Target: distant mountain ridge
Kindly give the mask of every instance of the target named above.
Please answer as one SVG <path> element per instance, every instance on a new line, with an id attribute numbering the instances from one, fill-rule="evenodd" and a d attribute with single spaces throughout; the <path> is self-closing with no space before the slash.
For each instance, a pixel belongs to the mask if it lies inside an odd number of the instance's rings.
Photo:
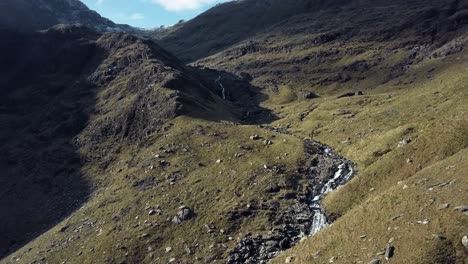
<path id="1" fill-rule="evenodd" d="M 137 30 L 127 25 L 117 24 L 108 19 L 103 17 L 96 12 L 90 9 L 79 0 L 2 0 L 0 3 L 0 28 L 13 29 L 21 31 L 33 31 L 46 29 L 58 24 L 80 24 L 91 28 L 100 32 L 132 32 Z"/>
<path id="2" fill-rule="evenodd" d="M 241 1 L 231 1 L 217 5 L 193 19 L 185 22 L 183 24 L 171 29 L 169 33 L 156 30 L 153 33 L 153 39 L 159 40 L 160 44 L 184 61 L 193 61 L 216 53 L 234 44 L 266 31 L 271 27 L 293 16 L 301 14 L 317 12 L 325 9 L 338 8 L 350 2 L 349 0 L 335 0 L 331 1 L 321 0 L 243 0 Z"/>

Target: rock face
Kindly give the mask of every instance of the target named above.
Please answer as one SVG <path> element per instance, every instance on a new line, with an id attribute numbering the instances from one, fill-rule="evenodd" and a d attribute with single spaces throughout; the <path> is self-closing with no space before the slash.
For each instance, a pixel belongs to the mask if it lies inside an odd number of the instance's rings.
<path id="1" fill-rule="evenodd" d="M 309 166 L 303 168 L 300 172 L 304 174 L 309 182 L 306 197 L 298 198 L 296 204 L 283 213 L 283 217 L 279 222 L 284 223 L 273 229 L 271 234 L 254 236 L 249 235 L 243 238 L 237 243 L 236 247 L 229 251 L 229 256 L 226 262 L 231 264 L 240 263 L 266 263 L 271 259 L 275 257 L 282 251 L 294 246 L 307 236 L 313 235 L 329 224 L 327 218 L 320 206 L 320 202 L 326 194 L 338 188 L 350 180 L 354 174 L 353 165 L 349 162 L 336 154 L 328 147 L 315 142 L 306 140 L 305 145 L 310 154 L 314 154 L 319 155 L 308 162 Z"/>
<path id="2" fill-rule="evenodd" d="M 0 3 L 0 28 L 16 29 L 22 31 L 43 30 L 58 24 L 81 24 L 101 32 L 134 32 L 137 30 L 127 25 L 118 25 L 107 19 L 102 17 L 96 12 L 91 10 L 79 0 L 2 0 Z"/>

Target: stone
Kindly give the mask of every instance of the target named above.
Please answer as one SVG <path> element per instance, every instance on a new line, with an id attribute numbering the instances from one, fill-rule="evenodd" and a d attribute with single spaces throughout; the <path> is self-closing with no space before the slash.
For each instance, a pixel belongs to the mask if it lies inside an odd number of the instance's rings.
<path id="1" fill-rule="evenodd" d="M 64 226 L 61 228 L 60 228 L 59 232 L 63 233 L 64 232 L 68 229 L 68 227 L 70 226 L 66 225 Z"/>
<path id="2" fill-rule="evenodd" d="M 407 145 L 412 142 L 412 139 L 405 139 L 401 141 L 398 143 L 398 148 L 400 148 L 406 145 Z"/>
<path id="3" fill-rule="evenodd" d="M 292 256 L 290 256 L 285 259 L 285 263 L 293 263 L 295 258 Z"/>
<path id="4" fill-rule="evenodd" d="M 424 220 L 417 221 L 418 224 L 427 225 L 430 221 L 428 219 L 424 219 Z"/>
<path id="5" fill-rule="evenodd" d="M 285 249 L 289 248 L 291 244 L 291 243 L 290 239 L 286 237 L 287 238 L 284 238 L 280 241 L 279 246 L 280 248 L 284 250 Z"/>
<path id="6" fill-rule="evenodd" d="M 305 92 L 303 95 L 304 98 L 307 99 L 312 99 L 319 98 L 319 96 L 313 92 Z"/>
<path id="7" fill-rule="evenodd" d="M 167 252 L 165 253 L 168 253 L 172 251 L 172 247 L 166 247 L 165 251 Z"/>
<path id="8" fill-rule="evenodd" d="M 462 239 L 461 244 L 462 242 L 462 245 L 466 248 L 468 248 L 468 237 L 466 234 Z"/>
<path id="9" fill-rule="evenodd" d="M 468 205 L 461 205 L 463 206 L 458 206 L 453 209 L 460 212 L 468 212 Z"/>
<path id="10" fill-rule="evenodd" d="M 257 133 L 256 135 L 250 136 L 250 140 L 259 140 L 260 138 L 260 137 Z"/>
<path id="11" fill-rule="evenodd" d="M 392 245 L 387 245 L 385 252 L 385 258 L 387 261 L 394 256 L 395 247 Z"/>
<path id="12" fill-rule="evenodd" d="M 191 219 L 193 216 L 193 210 L 188 207 L 184 206 L 180 206 L 182 207 L 179 207 L 179 211 L 175 217 L 171 221 L 177 224 L 181 224 L 181 223 Z"/>
<path id="13" fill-rule="evenodd" d="M 265 139 L 263 142 L 264 145 L 272 145 L 273 143 L 271 140 Z"/>
<path id="14" fill-rule="evenodd" d="M 446 209 L 449 208 L 450 204 L 442 204 L 437 208 L 440 210 Z"/>
<path id="15" fill-rule="evenodd" d="M 367 264 L 381 264 L 381 261 L 379 259 L 375 259 L 373 260 Z"/>
<path id="16" fill-rule="evenodd" d="M 150 216 L 156 214 L 156 211 L 154 210 L 150 210 L 148 213 Z"/>

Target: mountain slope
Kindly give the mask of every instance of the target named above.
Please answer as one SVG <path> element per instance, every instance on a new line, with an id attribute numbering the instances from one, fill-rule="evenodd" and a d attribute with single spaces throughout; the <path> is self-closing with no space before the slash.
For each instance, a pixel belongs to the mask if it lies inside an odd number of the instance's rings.
<path id="1" fill-rule="evenodd" d="M 466 263 L 466 249 L 461 242 L 466 233 L 466 215 L 435 209 L 437 203 L 448 203 L 456 207 L 467 203 L 458 195 L 466 191 L 467 184 L 462 178 L 462 170 L 450 175 L 460 183 L 431 196 L 424 187 L 409 187 L 413 194 L 428 198 L 430 206 L 423 199 L 407 199 L 408 195 L 405 191 L 390 191 L 408 182 L 424 181 L 422 170 L 434 175 L 432 181 L 442 183 L 449 180 L 442 176 L 437 177 L 432 168 L 457 159 L 464 165 L 463 154 L 468 142 L 466 112 L 467 98 L 465 65 L 468 21 L 466 15 L 468 8 L 466 1 L 414 1 L 351 1 L 339 8 L 324 9 L 320 12 L 311 12 L 289 17 L 266 30 L 213 55 L 198 60 L 192 64 L 222 70 L 248 72 L 253 78 L 253 84 L 263 88 L 269 99 L 261 104 L 278 115 L 279 120 L 271 124 L 282 129 L 287 128 L 294 134 L 319 140 L 332 146 L 358 164 L 359 175 L 340 190 L 327 197 L 325 203 L 330 219 L 341 219 L 335 225 L 296 249 L 287 252 L 276 262 L 281 263 L 287 259 L 302 263 L 324 263 L 334 257 L 334 263 L 368 262 L 381 256 L 377 255 L 392 237 L 396 248 L 394 263 Z M 178 47 L 172 51 L 185 56 L 180 44 L 168 42 L 163 45 Z M 445 242 L 426 241 L 433 233 L 443 236 Z M 369 242 L 365 245 L 356 241 L 365 234 Z M 218 27 L 205 18 L 204 28 Z M 403 215 L 404 223 L 395 223 L 394 216 Z M 437 224 L 422 224 L 426 229 L 416 228 L 426 219 Z M 242 22 L 254 25 L 255 16 Z M 406 209 L 396 210 L 391 207 L 402 205 Z M 388 199 L 401 202 L 383 204 Z M 198 41 L 210 41 L 211 36 Z"/>
<path id="2" fill-rule="evenodd" d="M 163 37 L 159 42 L 167 49 L 175 54 L 184 61 L 193 61 L 218 52 L 234 44 L 249 38 L 263 32 L 267 32 L 269 28 L 279 22 L 297 14 L 306 13 L 314 13 L 326 8 L 337 7 L 348 0 L 323 1 L 325 0 L 294 0 L 290 1 L 270 0 L 245 0 L 243 1 L 233 1 L 220 4 L 195 18 L 184 23 L 182 27 L 177 26 L 177 29 Z M 161 38 L 156 35 L 156 39 Z"/>
<path id="3" fill-rule="evenodd" d="M 107 19 L 102 17 L 96 12 L 89 9 L 80 0 L 4 0 L 0 2 L 0 28 L 13 29 L 25 31 L 43 30 L 58 24 L 81 24 L 89 27 L 101 32 L 111 31 L 112 32 L 121 32 L 123 31 L 132 32 L 136 30 L 127 25 L 118 25 Z"/>
<path id="4" fill-rule="evenodd" d="M 0 67 L 1 119 L 0 146 L 3 154 L 0 159 L 2 188 L 0 195 L 1 233 L 0 246 L 2 254 L 19 246 L 54 225 L 82 205 L 99 184 L 95 174 L 84 174 L 82 167 L 91 164 L 102 170 L 112 162 L 125 144 L 139 144 L 146 138 L 154 134 L 160 134 L 166 122 L 182 114 L 201 118 L 206 117 L 215 120 L 238 120 L 251 107 L 245 102 L 245 110 L 235 105 L 238 99 L 249 101 L 249 87 L 241 78 L 213 71 L 203 71 L 185 67 L 177 59 L 154 44 L 127 34 L 98 34 L 84 27 L 70 26 L 57 26 L 46 31 L 35 33 L 0 32 L 4 40 L 0 45 L 3 61 Z M 239 89 L 229 92 L 227 100 L 220 99 L 221 93 L 213 81 L 223 75 L 224 85 Z"/>

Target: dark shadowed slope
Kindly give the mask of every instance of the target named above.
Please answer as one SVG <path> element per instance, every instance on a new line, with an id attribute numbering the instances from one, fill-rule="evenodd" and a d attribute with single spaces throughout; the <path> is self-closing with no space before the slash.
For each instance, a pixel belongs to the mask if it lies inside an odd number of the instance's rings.
<path id="1" fill-rule="evenodd" d="M 2 60 L 0 67 L 0 121 L 1 125 L 0 136 L 0 147 L 2 154 L 0 158 L 0 234 L 0 254 L 4 253 L 19 246 L 54 224 L 77 208 L 86 200 L 91 188 L 81 174 L 80 169 L 82 161 L 74 138 L 86 125 L 95 104 L 96 85 L 86 80 L 85 76 L 94 71 L 106 54 L 91 41 L 97 39 L 97 35 L 84 31 L 65 36 L 54 32 L 39 34 L 24 34 L 2 31 L 0 49 Z"/>

